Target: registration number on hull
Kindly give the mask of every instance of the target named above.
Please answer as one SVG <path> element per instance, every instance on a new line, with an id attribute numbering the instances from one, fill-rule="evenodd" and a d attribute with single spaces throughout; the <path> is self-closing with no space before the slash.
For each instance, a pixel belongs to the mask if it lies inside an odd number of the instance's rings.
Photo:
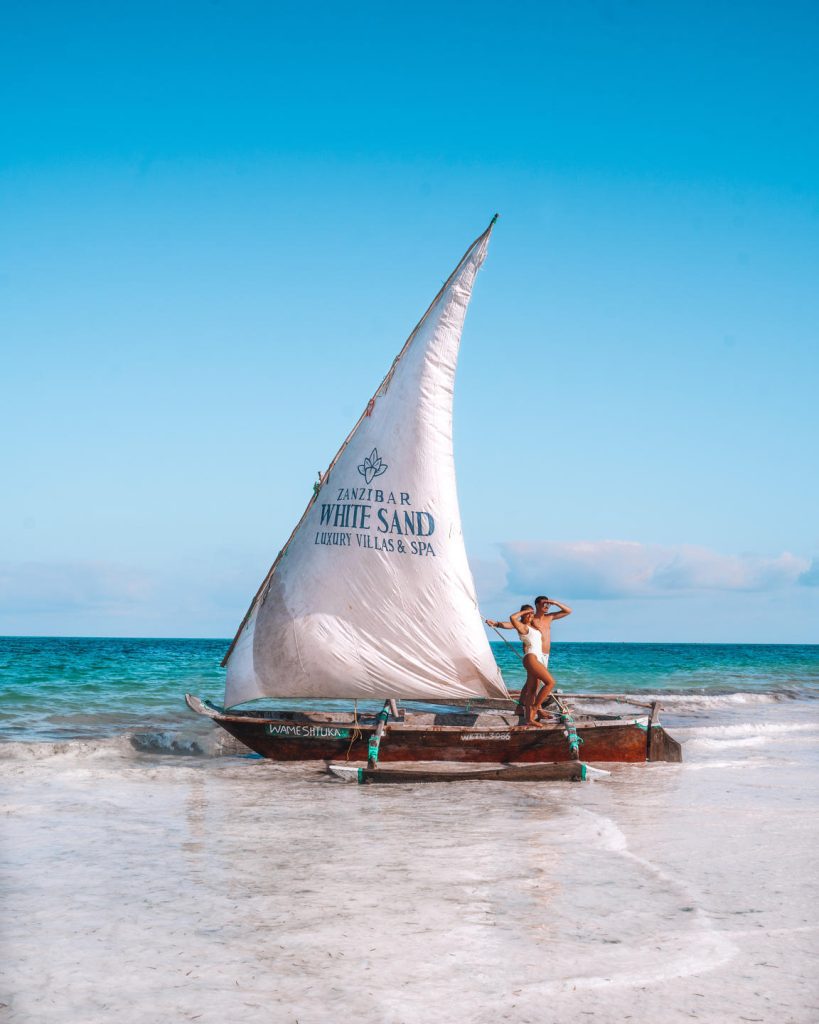
<path id="1" fill-rule="evenodd" d="M 511 733 L 491 732 L 485 733 L 477 733 L 463 734 L 459 737 L 461 741 L 509 741 L 511 738 Z"/>
<path id="2" fill-rule="evenodd" d="M 272 723 L 266 726 L 265 730 L 268 735 L 286 737 L 318 739 L 346 739 L 350 737 L 351 730 L 332 726 L 309 725 L 295 724 L 296 725 Z"/>

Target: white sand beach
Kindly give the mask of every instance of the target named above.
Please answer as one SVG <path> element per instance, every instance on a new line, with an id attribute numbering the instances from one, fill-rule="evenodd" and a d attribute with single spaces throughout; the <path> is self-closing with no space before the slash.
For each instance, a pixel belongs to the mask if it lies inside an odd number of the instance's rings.
<path id="1" fill-rule="evenodd" d="M 817 944 L 817 746 L 819 714 L 809 703 L 788 702 L 677 716 L 670 727 L 684 742 L 684 765 L 615 766 L 611 779 L 591 784 L 466 784 L 365 788 L 326 780 L 315 763 L 289 766 L 235 757 L 204 758 L 138 754 L 127 739 L 2 747 L 4 955 L 1 1001 L 10 1024 L 144 1023 L 162 1019 L 219 1024 L 232 1020 L 318 1024 L 345 1019 L 377 1024 L 436 1022 L 609 1022 L 744 1021 L 809 1024 L 819 1019 Z"/>

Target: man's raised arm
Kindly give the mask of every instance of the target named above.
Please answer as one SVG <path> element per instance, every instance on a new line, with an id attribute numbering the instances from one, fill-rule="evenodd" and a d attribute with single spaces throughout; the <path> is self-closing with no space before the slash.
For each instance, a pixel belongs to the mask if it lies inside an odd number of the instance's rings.
<path id="1" fill-rule="evenodd" d="M 550 604 L 558 607 L 560 611 L 555 613 L 549 612 L 549 617 L 555 620 L 568 616 L 572 613 L 572 609 L 566 605 L 554 600 L 550 600 Z"/>

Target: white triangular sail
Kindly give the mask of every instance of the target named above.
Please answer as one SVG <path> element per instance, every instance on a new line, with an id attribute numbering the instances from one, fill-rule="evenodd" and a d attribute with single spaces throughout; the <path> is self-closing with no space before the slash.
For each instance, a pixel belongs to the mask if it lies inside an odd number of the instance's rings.
<path id="1" fill-rule="evenodd" d="M 487 250 L 492 224 L 465 255 L 400 353 L 378 391 L 330 466 L 303 517 L 261 587 L 227 657 L 226 707 L 261 697 L 446 699 L 508 696 L 485 635 L 463 541 L 456 487 L 452 441 L 453 386 L 462 328 L 475 277 Z"/>

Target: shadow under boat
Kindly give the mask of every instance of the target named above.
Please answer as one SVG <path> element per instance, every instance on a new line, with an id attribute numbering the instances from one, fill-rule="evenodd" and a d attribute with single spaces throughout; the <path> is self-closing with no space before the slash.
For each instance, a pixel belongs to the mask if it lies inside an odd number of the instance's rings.
<path id="1" fill-rule="evenodd" d="M 642 704 L 614 695 L 578 694 L 559 697 L 560 710 L 538 726 L 521 726 L 515 700 L 448 701 L 440 705 L 395 706 L 377 711 L 350 711 L 295 709 L 224 709 L 186 693 L 186 702 L 193 712 L 210 718 L 253 752 L 277 761 L 319 760 L 370 763 L 358 781 L 376 781 L 368 776 L 382 770 L 377 764 L 425 762 L 430 778 L 409 778 L 420 773 L 402 769 L 406 781 L 452 781 L 467 778 L 462 769 L 445 780 L 440 765 L 492 765 L 501 772 L 475 771 L 474 778 L 504 777 L 511 781 L 531 781 L 527 778 L 516 779 L 511 767 L 529 766 L 531 778 L 572 778 L 581 773 L 558 766 L 600 762 L 681 762 L 681 746 L 660 724 L 660 703 Z M 584 713 L 574 707 L 569 715 L 565 702 L 582 706 L 584 701 L 604 702 L 617 701 L 631 706 L 625 714 Z M 397 781 L 384 775 L 378 781 Z M 547 769 L 559 767 L 551 776 Z"/>

